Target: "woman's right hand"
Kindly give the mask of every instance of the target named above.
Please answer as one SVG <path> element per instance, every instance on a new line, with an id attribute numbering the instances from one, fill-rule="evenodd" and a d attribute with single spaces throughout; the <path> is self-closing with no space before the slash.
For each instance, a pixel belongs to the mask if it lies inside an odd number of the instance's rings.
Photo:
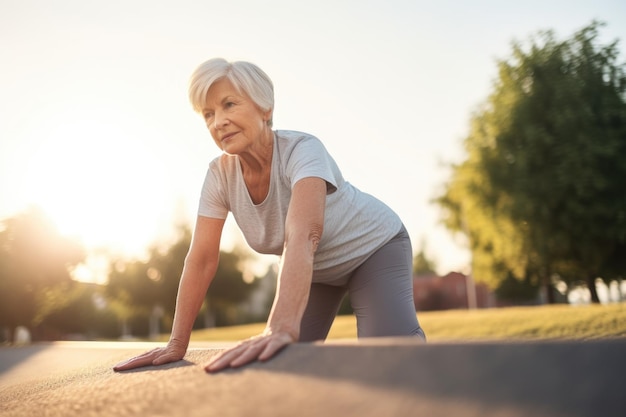
<path id="1" fill-rule="evenodd" d="M 178 346 L 172 343 L 168 343 L 166 347 L 157 348 L 123 362 L 119 363 L 113 367 L 114 371 L 119 372 L 146 366 L 156 366 L 178 361 L 184 358 L 186 351 L 186 347 Z"/>

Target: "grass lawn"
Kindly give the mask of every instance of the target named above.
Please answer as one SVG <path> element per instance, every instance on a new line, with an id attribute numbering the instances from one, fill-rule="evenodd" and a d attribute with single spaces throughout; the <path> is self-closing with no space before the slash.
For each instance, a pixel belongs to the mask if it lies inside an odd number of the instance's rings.
<path id="1" fill-rule="evenodd" d="M 476 341 L 501 340 L 575 339 L 580 340 L 599 338 L 626 337 L 626 303 L 619 304 L 573 306 L 569 305 L 540 306 L 471 310 L 455 310 L 428 312 L 419 312 L 418 317 L 429 341 Z M 260 333 L 264 327 L 264 323 L 199 330 L 192 333 L 192 341 L 228 341 L 245 339 Z M 329 339 L 356 338 L 356 322 L 353 316 L 338 316 L 335 321 L 329 334 Z"/>

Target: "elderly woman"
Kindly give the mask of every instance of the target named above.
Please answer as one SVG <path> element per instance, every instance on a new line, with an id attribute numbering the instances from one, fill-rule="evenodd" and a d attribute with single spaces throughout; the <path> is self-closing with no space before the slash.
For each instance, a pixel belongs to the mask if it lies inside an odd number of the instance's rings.
<path id="1" fill-rule="evenodd" d="M 356 316 L 359 337 L 410 336 L 426 339 L 415 314 L 412 286 L 412 252 L 410 239 L 400 219 L 388 206 L 345 181 L 336 163 L 316 137 L 296 131 L 271 130 L 274 102 L 272 81 L 259 67 L 247 62 L 229 62 L 219 58 L 209 60 L 198 67 L 190 79 L 189 96 L 194 109 L 202 115 L 214 141 L 224 153 L 210 163 L 202 189 L 196 225 L 180 282 L 173 328 L 168 344 L 117 365 L 114 369 L 118 371 L 149 365 L 158 365 L 180 360 L 186 353 L 193 324 L 217 268 L 221 235 L 227 214 L 231 212 L 249 245 L 259 253 L 281 255 L 276 294 L 264 332 L 216 356 L 205 368 L 209 372 L 269 359 L 288 344 L 325 339 L 344 296 L 348 292 Z"/>

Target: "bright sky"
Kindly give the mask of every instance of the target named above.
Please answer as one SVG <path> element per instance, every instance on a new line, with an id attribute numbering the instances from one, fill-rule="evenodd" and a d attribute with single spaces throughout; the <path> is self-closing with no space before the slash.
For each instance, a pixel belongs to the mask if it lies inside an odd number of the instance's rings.
<path id="1" fill-rule="evenodd" d="M 197 65 L 213 56 L 255 62 L 273 78 L 276 92 L 275 128 L 306 131 L 319 137 L 333 154 L 348 181 L 383 200 L 400 214 L 412 236 L 415 250 L 425 241 L 427 254 L 436 260 L 440 273 L 467 269 L 469 257 L 462 244 L 440 225 L 438 208 L 430 203 L 449 174 L 441 163 L 458 160 L 472 110 L 486 98 L 496 73 L 495 59 L 508 57 L 512 40 L 525 40 L 538 30 L 553 29 L 562 40 L 597 18 L 608 24 L 602 31 L 604 44 L 619 38 L 622 62 L 626 61 L 626 4 L 621 0 L 533 0 L 509 2 L 498 0 L 457 1 L 387 0 L 246 1 L 172 0 L 0 0 L 0 219 L 13 215 L 35 202 L 46 209 L 64 232 L 80 236 L 90 248 L 110 247 L 130 255 L 139 254 L 145 246 L 170 234 L 175 220 L 194 221 L 199 192 L 208 162 L 219 154 L 200 118 L 191 111 L 186 94 L 187 79 Z"/>

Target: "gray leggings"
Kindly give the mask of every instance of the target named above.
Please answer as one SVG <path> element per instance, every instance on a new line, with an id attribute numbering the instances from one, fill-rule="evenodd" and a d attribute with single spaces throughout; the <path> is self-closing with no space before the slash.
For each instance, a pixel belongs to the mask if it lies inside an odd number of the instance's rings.
<path id="1" fill-rule="evenodd" d="M 418 322 L 414 304 L 412 274 L 412 250 L 409 236 L 404 226 L 400 233 L 373 254 L 362 264 L 352 272 L 347 284 L 340 286 L 316 283 L 312 284 L 308 303 L 301 322 L 300 341 L 305 342 L 325 339 L 334 320 L 341 302 L 346 293 L 349 292 L 351 305 L 357 319 L 358 337 L 405 336 L 417 336 L 425 340 L 425 335 Z"/>

